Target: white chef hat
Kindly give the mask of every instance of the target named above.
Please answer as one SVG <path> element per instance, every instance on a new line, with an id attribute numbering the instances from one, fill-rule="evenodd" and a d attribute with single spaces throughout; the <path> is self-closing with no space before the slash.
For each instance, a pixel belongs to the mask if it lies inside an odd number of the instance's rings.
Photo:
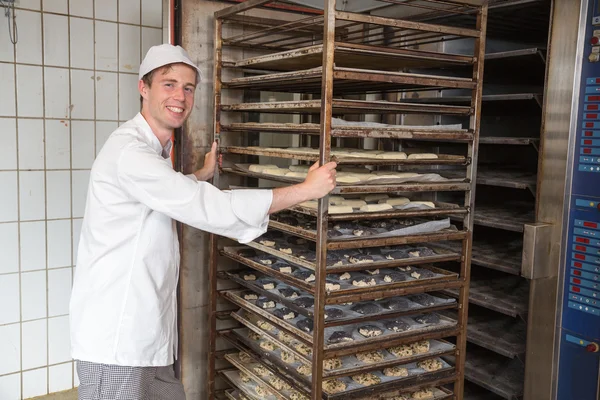
<path id="1" fill-rule="evenodd" d="M 187 52 L 180 46 L 176 46 L 169 44 L 161 44 L 150 48 L 140 66 L 139 73 L 139 78 L 140 80 L 147 74 L 155 69 L 169 64 L 178 63 L 184 63 L 190 66 L 196 70 L 198 75 L 198 81 L 200 81 L 202 77 L 201 71 L 190 58 Z"/>

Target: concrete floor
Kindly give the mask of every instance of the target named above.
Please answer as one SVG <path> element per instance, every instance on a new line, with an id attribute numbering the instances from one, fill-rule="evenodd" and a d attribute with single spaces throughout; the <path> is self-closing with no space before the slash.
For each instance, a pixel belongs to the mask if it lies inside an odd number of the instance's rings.
<path id="1" fill-rule="evenodd" d="M 51 394 L 34 398 L 29 400 L 77 400 L 77 389 L 73 389 L 71 390 L 65 391 Z"/>

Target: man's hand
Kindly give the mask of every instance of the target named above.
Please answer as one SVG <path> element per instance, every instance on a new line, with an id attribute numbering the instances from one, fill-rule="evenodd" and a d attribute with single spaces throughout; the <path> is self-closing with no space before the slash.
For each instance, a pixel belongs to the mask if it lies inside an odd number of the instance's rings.
<path id="1" fill-rule="evenodd" d="M 204 164 L 202 168 L 194 173 L 198 181 L 206 181 L 212 178 L 216 170 L 217 154 L 217 141 L 213 142 L 211 150 L 205 155 Z"/>
<path id="2" fill-rule="evenodd" d="M 306 200 L 311 200 L 318 199 L 326 195 L 334 189 L 336 185 L 336 171 L 335 169 L 337 165 L 335 162 L 330 162 L 320 167 L 318 165 L 318 161 L 310 167 L 310 168 L 304 182 L 300 185 L 302 190 L 306 196 Z"/>

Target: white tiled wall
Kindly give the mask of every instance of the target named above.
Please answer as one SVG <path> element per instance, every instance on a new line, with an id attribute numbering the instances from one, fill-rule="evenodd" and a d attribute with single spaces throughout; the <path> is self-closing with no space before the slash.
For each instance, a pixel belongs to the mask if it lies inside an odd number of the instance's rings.
<path id="1" fill-rule="evenodd" d="M 139 109 L 139 96 L 137 92 L 137 72 L 142 58 L 149 47 L 163 41 L 163 0 L 16 0 L 18 44 L 10 43 L 4 9 L 0 6 L 0 147 L 0 241 L 1 245 L 0 280 L 0 400 L 18 400 L 74 388 L 78 383 L 70 353 L 68 306 L 90 171 L 94 159 L 109 135 L 119 124 L 133 117 Z"/>

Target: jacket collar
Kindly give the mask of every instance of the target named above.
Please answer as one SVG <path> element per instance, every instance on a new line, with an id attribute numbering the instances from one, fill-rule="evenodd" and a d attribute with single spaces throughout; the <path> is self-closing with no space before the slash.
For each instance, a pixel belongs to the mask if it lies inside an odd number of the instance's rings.
<path id="1" fill-rule="evenodd" d="M 164 148 L 162 147 L 160 142 L 143 116 L 140 111 L 133 119 L 134 123 L 141 128 L 140 131 L 143 135 L 149 145 L 155 150 L 157 154 L 161 155 L 165 159 L 169 158 L 172 146 L 172 142 L 173 141 L 169 140 Z"/>

